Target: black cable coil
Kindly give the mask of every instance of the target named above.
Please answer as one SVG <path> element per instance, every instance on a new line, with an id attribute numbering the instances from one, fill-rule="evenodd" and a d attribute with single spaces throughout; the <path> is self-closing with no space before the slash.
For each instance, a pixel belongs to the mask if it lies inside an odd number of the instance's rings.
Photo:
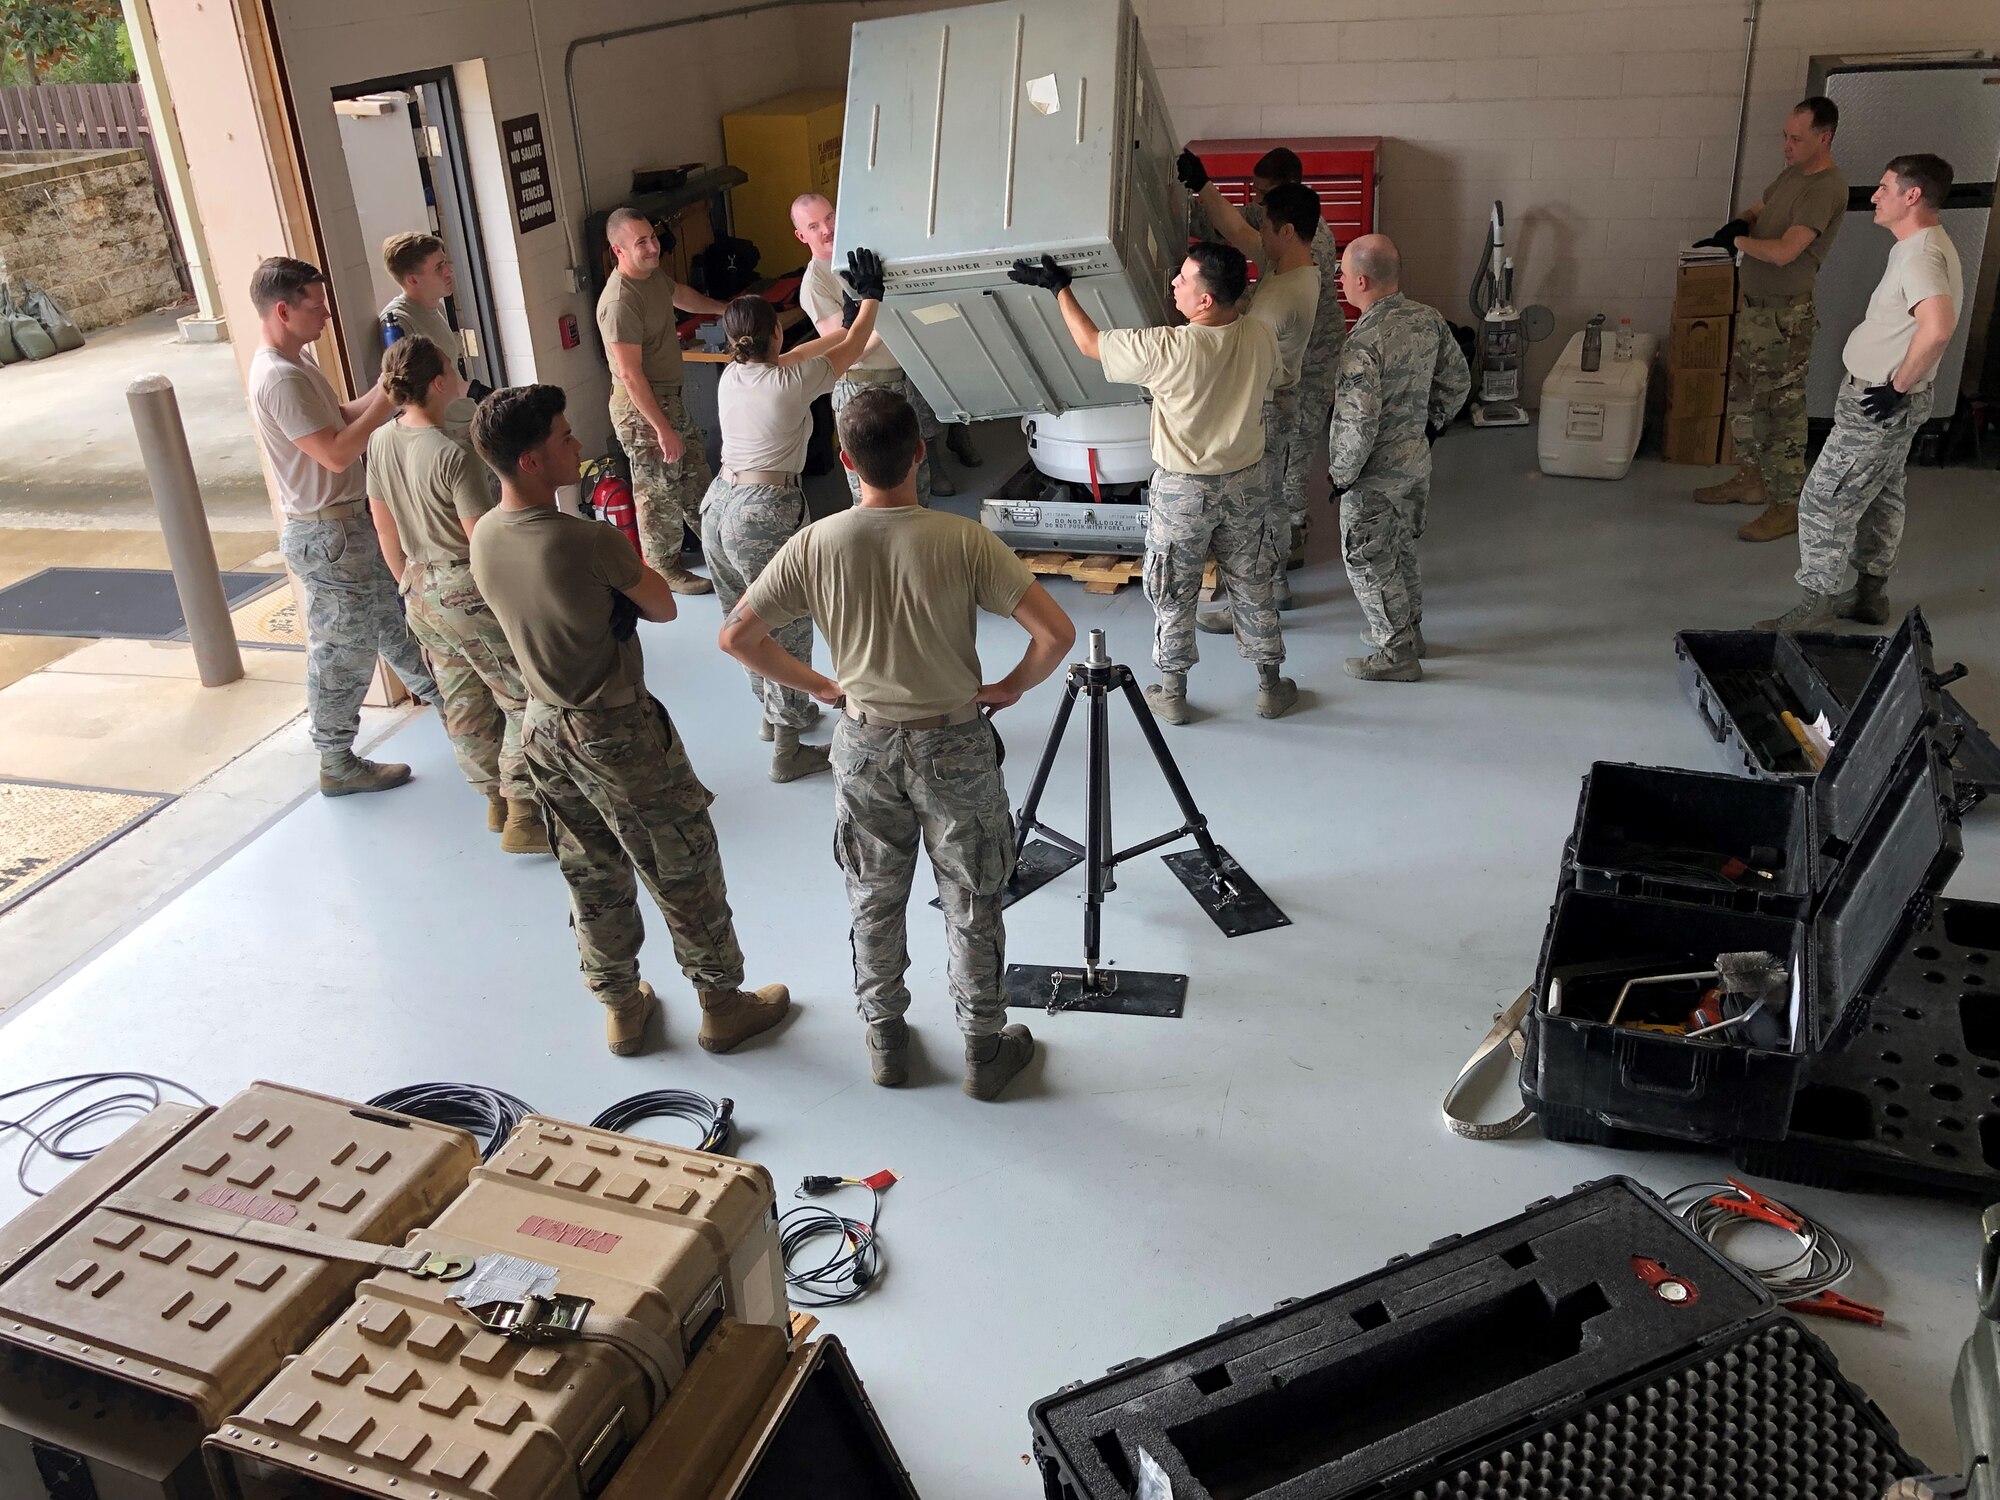
<path id="1" fill-rule="evenodd" d="M 719 1101 L 692 1090 L 668 1089 L 645 1092 L 622 1099 L 602 1110 L 590 1123 L 593 1127 L 625 1133 L 643 1121 L 658 1118 L 675 1118 L 691 1122 L 703 1132 L 695 1150 L 726 1155 L 735 1137 L 734 1100 L 725 1097 Z"/>
<path id="2" fill-rule="evenodd" d="M 369 1106 L 464 1130 L 483 1138 L 481 1160 L 490 1159 L 524 1118 L 535 1111 L 532 1106 L 507 1092 L 481 1085 L 432 1081 L 390 1090 L 367 1101 Z"/>

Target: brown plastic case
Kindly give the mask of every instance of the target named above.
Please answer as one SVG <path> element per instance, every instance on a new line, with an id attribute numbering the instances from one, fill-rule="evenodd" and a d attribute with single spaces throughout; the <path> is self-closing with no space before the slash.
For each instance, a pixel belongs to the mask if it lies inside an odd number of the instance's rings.
<path id="1" fill-rule="evenodd" d="M 315 1335 L 348 1300 L 365 1267 L 136 1219 L 103 1206 L 112 1194 L 126 1194 L 381 1245 L 394 1245 L 460 1192 L 478 1158 L 474 1140 L 461 1132 L 279 1085 L 259 1082 L 213 1110 L 162 1105 L 0 1232 L 0 1495 L 204 1500 L 211 1493 L 199 1454 L 201 1439 Z"/>
<path id="2" fill-rule="evenodd" d="M 599 1494 L 656 1413 L 659 1395 L 626 1349 L 591 1339 L 592 1329 L 640 1324 L 674 1388 L 723 1315 L 783 1332 L 788 1318 L 771 1178 L 760 1166 L 540 1117 L 529 1117 L 422 1237 L 423 1246 L 444 1252 L 517 1257 L 556 1270 L 556 1296 L 587 1298 L 581 1337 L 513 1338 L 480 1326 L 451 1296 L 466 1285 L 385 1272 L 362 1284 L 354 1305 L 208 1442 L 217 1491 L 232 1500 L 284 1500 L 355 1495 L 430 1500 L 578 1500 Z"/>

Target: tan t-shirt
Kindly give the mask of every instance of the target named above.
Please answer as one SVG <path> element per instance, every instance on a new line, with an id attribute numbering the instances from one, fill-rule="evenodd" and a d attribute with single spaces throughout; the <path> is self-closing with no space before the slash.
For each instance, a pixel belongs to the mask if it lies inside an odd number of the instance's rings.
<path id="1" fill-rule="evenodd" d="M 1843 359 L 1849 374 L 1872 385 L 1888 381 L 1902 363 L 1917 330 L 1914 308 L 1929 297 L 1949 297 L 1955 317 L 1964 314 L 1963 266 L 1955 246 L 1942 226 L 1932 225 L 1896 242 L 1890 250 L 1884 274 L 1871 296 L 1863 320 L 1855 327 L 1844 347 Z M 1927 386 L 1935 377 L 1934 373 L 1924 381 Z"/>
<path id="2" fill-rule="evenodd" d="M 297 447 L 297 439 L 322 430 L 343 431 L 348 424 L 330 382 L 311 359 L 291 359 L 269 346 L 262 346 L 254 353 L 248 383 L 252 412 L 278 488 L 281 512 L 290 519 L 313 519 L 328 506 L 366 497 L 365 459 L 359 456 L 349 468 L 335 473 Z"/>
<path id="3" fill-rule="evenodd" d="M 1280 356 L 1280 372 L 1274 388 L 1287 391 L 1298 382 L 1312 338 L 1320 300 L 1320 271 L 1314 263 L 1293 270 L 1259 278 L 1247 316 L 1271 327 L 1277 339 Z"/>
<path id="4" fill-rule="evenodd" d="M 816 328 L 823 329 L 827 319 L 839 320 L 842 316 L 844 288 L 830 260 L 814 258 L 808 262 L 799 288 L 800 305 Z M 854 363 L 853 368 L 899 374 L 902 367 L 877 334 L 871 336 L 861 358 Z"/>
<path id="5" fill-rule="evenodd" d="M 719 383 L 718 402 L 722 464 L 729 469 L 774 471 L 797 475 L 803 468 L 812 430 L 811 402 L 832 391 L 837 378 L 827 357 L 815 356 L 787 368 L 766 364 L 732 364 L 724 370 Z"/>
<path id="6" fill-rule="evenodd" d="M 399 293 L 386 304 L 380 314 L 380 321 L 395 323 L 407 335 L 421 336 L 436 344 L 457 370 L 463 375 L 463 343 L 457 332 L 453 330 L 441 307 L 433 307 L 413 300 L 407 294 Z"/>
<path id="7" fill-rule="evenodd" d="M 514 651 L 531 698 L 556 706 L 583 709 L 596 707 L 604 696 L 626 689 L 644 692 L 643 652 L 636 635 L 622 642 L 614 638 L 611 625 L 612 593 L 636 586 L 644 569 L 638 553 L 615 526 L 562 513 L 552 506 L 515 510 L 494 508 L 476 525 L 470 553 L 474 579 Z"/>
<path id="8" fill-rule="evenodd" d="M 1103 332 L 1100 349 L 1106 380 L 1143 386 L 1152 394 L 1151 453 L 1158 468 L 1191 475 L 1229 474 L 1261 461 L 1265 443 L 1261 409 L 1276 380 L 1281 362 L 1277 337 L 1268 322 L 1240 316 L 1226 326 L 1189 325 Z"/>
<path id="9" fill-rule="evenodd" d="M 439 428 L 410 426 L 397 419 L 373 432 L 367 448 L 367 476 L 370 498 L 381 500 L 393 517 L 406 558 L 415 563 L 465 562 L 471 547 L 461 522 L 476 520 L 494 505 L 482 465 L 464 446 Z"/>
<path id="10" fill-rule="evenodd" d="M 678 312 L 671 301 L 677 284 L 662 267 L 643 280 L 632 280 L 614 269 L 598 299 L 596 314 L 599 331 L 605 343 L 631 344 L 640 347 L 642 368 L 655 395 L 661 398 L 677 395 L 683 381 L 683 357 L 677 331 Z M 612 399 L 617 402 L 625 393 L 615 365 L 612 372 Z"/>
<path id="11" fill-rule="evenodd" d="M 751 611 L 773 628 L 810 614 L 828 643 L 835 675 L 855 708 L 899 722 L 930 718 L 960 709 L 974 698 L 983 682 L 976 642 L 976 612 L 1011 616 L 1034 580 L 1025 562 L 977 521 L 912 505 L 898 508 L 857 507 L 811 524 L 787 541 L 744 597 Z"/>
<path id="12" fill-rule="evenodd" d="M 1761 210 L 1749 237 L 1760 240 L 1778 240 L 1794 225 L 1814 229 L 1815 237 L 1791 264 L 1780 267 L 1743 255 L 1739 274 L 1742 291 L 1747 295 L 1798 295 L 1813 292 L 1817 273 L 1846 215 L 1849 185 L 1836 167 L 1808 175 L 1796 167 L 1786 167 L 1766 190 Z"/>

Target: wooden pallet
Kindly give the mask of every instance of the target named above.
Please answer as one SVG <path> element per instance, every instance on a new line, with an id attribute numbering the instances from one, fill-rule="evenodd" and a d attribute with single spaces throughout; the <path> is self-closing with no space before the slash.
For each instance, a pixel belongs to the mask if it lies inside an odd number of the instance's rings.
<path id="1" fill-rule="evenodd" d="M 1126 584 L 1142 581 L 1143 558 L 1112 554 L 1080 554 L 1061 552 L 1033 552 L 1017 549 L 1017 553 L 1037 575 L 1070 577 L 1081 582 L 1087 594 L 1110 595 Z M 1216 565 L 1212 560 L 1205 564 L 1202 587 L 1204 600 L 1212 600 L 1217 587 Z"/>

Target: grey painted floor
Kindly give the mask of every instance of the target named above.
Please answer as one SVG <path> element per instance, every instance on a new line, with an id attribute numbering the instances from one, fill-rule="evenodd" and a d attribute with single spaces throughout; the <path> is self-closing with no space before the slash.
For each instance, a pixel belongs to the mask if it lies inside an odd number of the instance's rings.
<path id="1" fill-rule="evenodd" d="M 408 791 L 336 803 L 310 798 L 0 1030 L 0 1083 L 95 1067 L 153 1068 L 219 1097 L 259 1076 L 357 1097 L 423 1078 L 486 1080 L 557 1114 L 583 1117 L 640 1088 L 682 1085 L 736 1098 L 746 1154 L 771 1166 L 786 1200 L 802 1173 L 902 1172 L 883 1219 L 890 1274 L 861 1304 L 830 1314 L 926 1496 L 1034 1496 L 1025 1411 L 1031 1401 L 1130 1356 L 1154 1354 L 1286 1296 L 1307 1294 L 1603 1173 L 1628 1172 L 1663 1190 L 1716 1171 L 1715 1160 L 1457 1140 L 1437 1120 L 1438 1096 L 1493 1015 L 1529 979 L 1582 771 L 1593 758 L 1718 765 L 1673 676 L 1672 631 L 1747 622 L 1787 601 L 1793 547 L 1740 545 L 1729 532 L 1749 511 L 1695 508 L 1683 496 L 1699 472 L 1642 463 L 1622 485 L 1539 478 L 1528 433 L 1457 431 L 1443 441 L 1426 555 L 1434 661 L 1424 686 L 1358 685 L 1339 675 L 1359 620 L 1322 532 L 1287 626 L 1307 705 L 1275 725 L 1253 717 L 1251 670 L 1207 638 L 1191 695 L 1209 717 L 1171 740 L 1220 837 L 1294 917 L 1292 928 L 1225 941 L 1154 858 L 1130 865 L 1109 908 L 1105 951 L 1124 966 L 1189 971 L 1189 1013 L 1180 1022 L 1081 1016 L 1034 1020 L 1047 1054 L 1005 1104 L 981 1106 L 960 1095 L 937 920 L 919 908 L 912 934 L 926 1085 L 891 1094 L 871 1087 L 849 997 L 845 906 L 831 859 L 829 783 L 770 786 L 742 677 L 714 650 L 715 604 L 646 635 L 651 677 L 710 784 L 752 981 L 787 980 L 800 1000 L 797 1018 L 766 1042 L 724 1059 L 695 1047 L 692 1006 L 655 923 L 651 976 L 669 997 L 668 1047 L 639 1060 L 612 1059 L 576 977 L 559 876 L 550 862 L 502 858 L 427 714 L 387 747 L 419 769 Z M 1888 1307 L 1890 1328 L 1819 1327 L 1921 1457 L 1950 1462 L 1949 1371 L 1972 1314 L 1973 1206 L 1799 1191 L 1796 1198 L 1852 1239 L 1862 1266 L 1850 1292 Z M 2000 629 L 1989 600 L 2000 522 L 1991 473 L 1916 474 L 1913 536 L 1897 593 L 1930 611 L 1943 659 L 1969 662 L 1968 706 L 2000 726 Z M 1017 907 L 1008 925 L 1016 960 L 1071 961 L 1080 949 L 1076 876 Z M 1114 720 L 1120 840 L 1168 826 L 1169 804 L 1131 726 Z M 1057 597 L 1136 665 L 1148 650 L 1149 612 L 1137 591 L 1097 600 L 1062 582 Z M 1957 893 L 2000 900 L 2000 811 L 1973 816 Z M 1019 797 L 1058 690 L 1053 683 L 1003 718 Z M 1073 747 L 1049 810 L 1076 828 L 1081 780 Z M 1018 633 L 991 621 L 982 640 L 991 669 L 1005 670 Z"/>

